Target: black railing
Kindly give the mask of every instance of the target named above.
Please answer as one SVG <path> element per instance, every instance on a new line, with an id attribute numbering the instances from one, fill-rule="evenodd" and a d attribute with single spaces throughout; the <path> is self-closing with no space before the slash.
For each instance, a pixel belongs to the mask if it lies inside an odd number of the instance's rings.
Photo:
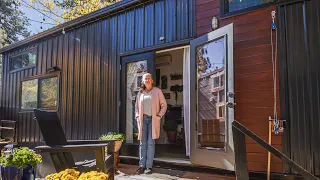
<path id="1" fill-rule="evenodd" d="M 247 164 L 246 148 L 245 141 L 245 136 L 247 136 L 257 143 L 265 149 L 277 157 L 282 160 L 282 162 L 287 164 L 288 165 L 297 172 L 301 174 L 304 178 L 311 180 L 318 180 L 318 178 L 313 175 L 300 166 L 285 155 L 274 147 L 270 145 L 251 131 L 245 127 L 240 123 L 238 121 L 234 121 L 233 123 L 232 121 L 232 128 L 234 144 L 235 158 L 235 165 L 236 163 L 235 171 L 237 180 L 249 180 L 249 176 Z"/>

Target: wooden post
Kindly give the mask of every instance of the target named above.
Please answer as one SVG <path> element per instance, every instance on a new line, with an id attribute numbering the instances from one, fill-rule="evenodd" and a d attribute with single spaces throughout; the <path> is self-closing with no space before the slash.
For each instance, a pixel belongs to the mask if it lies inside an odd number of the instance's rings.
<path id="1" fill-rule="evenodd" d="M 272 141 L 271 143 L 272 139 L 272 121 L 269 120 L 269 125 L 268 129 L 269 135 L 268 140 L 268 144 L 271 145 Z M 268 153 L 268 160 L 267 175 L 267 180 L 270 180 L 270 170 L 271 158 L 271 154 L 269 150 Z"/>
<path id="2" fill-rule="evenodd" d="M 245 139 L 245 135 L 236 128 L 233 126 L 232 125 L 233 139 L 234 143 L 235 161 L 235 167 L 236 179 L 239 180 L 249 180 L 249 177 L 247 163 L 246 148 Z"/>

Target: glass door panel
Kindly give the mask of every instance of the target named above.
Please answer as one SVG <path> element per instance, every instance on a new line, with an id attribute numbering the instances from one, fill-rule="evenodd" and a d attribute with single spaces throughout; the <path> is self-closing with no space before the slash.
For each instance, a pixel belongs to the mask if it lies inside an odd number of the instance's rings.
<path id="1" fill-rule="evenodd" d="M 126 64 L 126 98 L 126 130 L 126 142 L 129 143 L 137 142 L 138 129 L 137 122 L 135 118 L 135 107 L 136 97 L 141 86 L 141 82 L 143 74 L 147 73 L 147 60 L 140 60 L 142 61 L 131 62 Z"/>

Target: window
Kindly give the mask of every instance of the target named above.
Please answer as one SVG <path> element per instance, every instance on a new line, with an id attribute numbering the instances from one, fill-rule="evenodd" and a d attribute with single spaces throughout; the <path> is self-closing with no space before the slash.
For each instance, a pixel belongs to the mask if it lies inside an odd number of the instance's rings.
<path id="1" fill-rule="evenodd" d="M 32 51 L 15 56 L 11 58 L 10 57 L 11 62 L 10 67 L 11 70 L 14 70 L 30 66 L 36 65 L 36 50 L 34 50 Z"/>
<path id="2" fill-rule="evenodd" d="M 220 79 L 219 81 L 219 75 L 218 77 L 214 77 L 213 79 L 214 83 L 214 88 L 220 87 L 220 81 L 219 83 Z"/>
<path id="3" fill-rule="evenodd" d="M 219 116 L 217 117 L 221 118 L 224 118 L 225 116 L 225 106 L 219 106 Z"/>
<path id="4" fill-rule="evenodd" d="M 34 80 L 23 81 L 22 83 L 22 87 L 21 104 L 21 108 L 24 109 L 30 109 L 37 108 L 37 99 L 38 89 L 37 87 L 38 83 L 38 79 L 34 79 Z"/>
<path id="5" fill-rule="evenodd" d="M 270 4 L 276 1 L 277 0 L 221 0 L 224 1 L 224 11 L 224 15 L 240 13 L 241 12 L 252 10 L 252 9 L 262 7 L 262 6 Z"/>
<path id="6" fill-rule="evenodd" d="M 142 80 L 142 76 L 138 76 L 137 79 L 137 88 L 140 88 L 141 86 Z"/>
<path id="7" fill-rule="evenodd" d="M 46 109 L 57 109 L 58 101 L 58 76 L 46 75 L 48 76 L 44 76 L 36 78 L 24 80 L 22 81 L 21 98 L 21 109 L 24 110 L 30 110 L 35 108 Z"/>
<path id="8" fill-rule="evenodd" d="M 58 81 L 57 77 L 51 77 L 53 78 L 40 79 L 40 84 L 39 82 L 40 89 L 39 87 L 40 93 L 40 98 L 39 107 L 42 108 L 54 108 L 57 106 L 57 102 L 58 96 L 57 98 L 58 92 Z"/>

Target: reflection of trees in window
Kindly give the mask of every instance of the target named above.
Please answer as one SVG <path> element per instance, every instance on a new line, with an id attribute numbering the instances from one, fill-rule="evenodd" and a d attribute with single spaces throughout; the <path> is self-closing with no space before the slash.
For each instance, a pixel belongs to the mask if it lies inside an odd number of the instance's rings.
<path id="1" fill-rule="evenodd" d="M 209 58 L 210 57 L 205 57 L 206 52 L 207 54 L 207 49 L 203 48 L 205 47 L 203 46 L 197 48 L 197 52 L 198 68 L 198 74 L 200 74 L 200 75 L 204 73 L 209 69 L 211 68 L 211 64 Z"/>
<path id="2" fill-rule="evenodd" d="M 31 80 L 22 82 L 22 87 L 21 104 L 21 108 L 24 109 L 30 109 L 37 108 L 37 102 L 38 84 L 38 79 L 33 79 L 35 80 Z"/>
<path id="3" fill-rule="evenodd" d="M 57 105 L 57 93 L 58 87 L 57 82 L 58 78 L 56 77 L 52 77 L 54 78 L 41 79 L 40 82 L 40 108 L 49 108 L 56 107 Z"/>

